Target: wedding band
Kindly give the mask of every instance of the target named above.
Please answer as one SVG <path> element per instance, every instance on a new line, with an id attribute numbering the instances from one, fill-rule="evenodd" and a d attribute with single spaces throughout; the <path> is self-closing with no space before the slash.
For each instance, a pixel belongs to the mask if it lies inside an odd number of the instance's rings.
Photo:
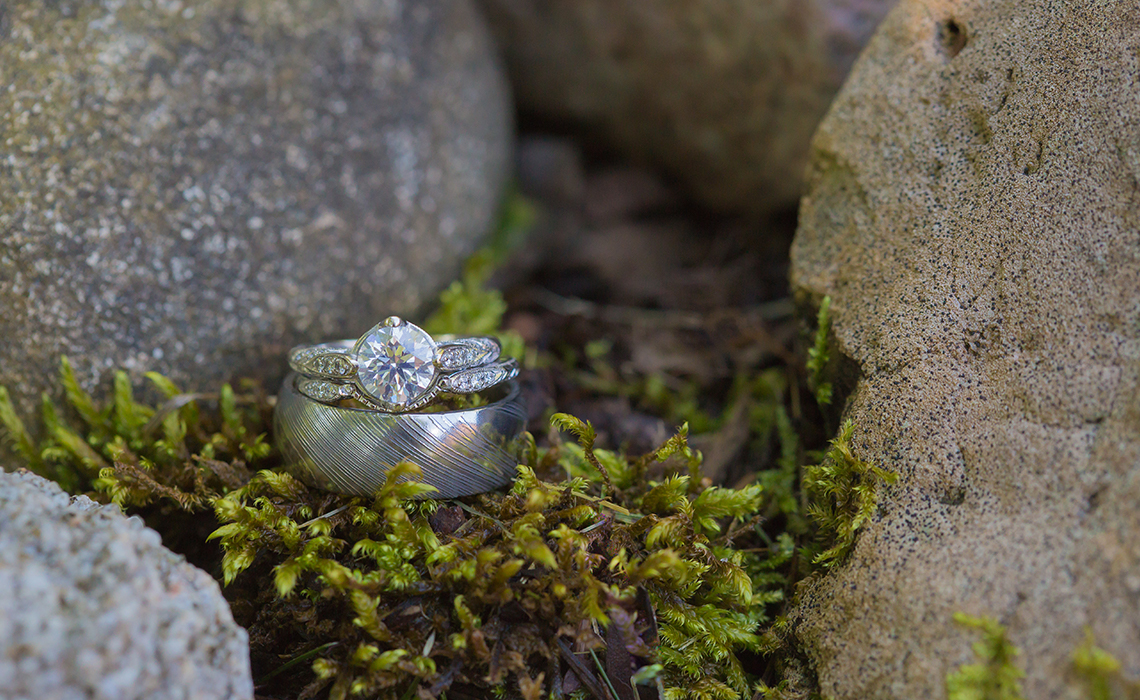
<path id="1" fill-rule="evenodd" d="M 514 359 L 500 360 L 501 345 L 492 337 L 442 338 L 438 342 L 422 329 L 396 316 L 392 316 L 378 324 L 357 340 L 344 340 L 294 347 L 289 354 L 289 366 L 304 378 L 297 383 L 297 390 L 312 399 L 326 403 L 337 403 L 346 399 L 353 399 L 372 409 L 395 413 L 412 411 L 430 404 L 440 393 L 463 394 L 483 391 L 518 376 L 518 365 Z"/>
<path id="2" fill-rule="evenodd" d="M 423 473 L 418 480 L 436 487 L 438 492 L 424 496 L 430 498 L 450 498 L 489 491 L 511 482 L 516 474 L 520 444 L 528 413 L 517 382 L 510 381 L 493 389 L 502 396 L 486 405 L 462 410 L 427 413 L 397 413 L 329 404 L 310 398 L 297 389 L 301 376 L 290 372 L 281 388 L 274 414 L 275 436 L 289 472 L 311 486 L 352 495 L 372 496 L 384 485 L 387 472 L 402 461 L 417 464 Z"/>

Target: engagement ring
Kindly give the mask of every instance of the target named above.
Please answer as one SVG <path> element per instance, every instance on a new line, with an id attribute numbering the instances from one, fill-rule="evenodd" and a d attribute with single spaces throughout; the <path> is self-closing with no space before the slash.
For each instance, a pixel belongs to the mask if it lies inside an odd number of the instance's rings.
<path id="1" fill-rule="evenodd" d="M 323 403 L 336 404 L 347 399 L 354 399 L 369 408 L 390 413 L 404 413 L 428 406 L 440 393 L 465 394 L 484 391 L 517 377 L 518 367 L 514 359 L 500 360 L 501 345 L 492 337 L 442 338 L 438 342 L 421 328 L 394 315 L 375 326 L 359 339 L 336 341 L 293 348 L 289 354 L 289 366 L 297 373 L 296 390 L 307 397 Z"/>

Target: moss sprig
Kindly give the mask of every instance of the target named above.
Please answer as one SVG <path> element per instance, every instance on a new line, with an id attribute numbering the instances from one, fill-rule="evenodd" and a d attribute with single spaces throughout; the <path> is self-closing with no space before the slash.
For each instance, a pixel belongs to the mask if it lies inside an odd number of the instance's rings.
<path id="1" fill-rule="evenodd" d="M 990 617 L 976 617 L 958 611 L 954 616 L 954 621 L 960 625 L 980 631 L 983 637 L 972 646 L 978 664 L 965 664 L 947 676 L 946 681 L 948 700 L 1023 700 L 1020 679 L 1024 677 L 1024 671 L 1014 662 L 1020 651 L 1010 641 L 1005 627 Z"/>
<path id="2" fill-rule="evenodd" d="M 808 386 L 813 392 L 817 402 L 822 407 L 829 405 L 833 397 L 833 388 L 831 382 L 827 380 L 826 370 L 831 360 L 829 345 L 829 338 L 831 330 L 831 318 L 830 314 L 831 296 L 825 296 L 822 300 L 817 314 L 813 345 L 808 350 L 808 356 L 806 365 Z"/>
<path id="3" fill-rule="evenodd" d="M 1125 678 L 1121 672 L 1122 664 L 1115 656 L 1098 646 L 1091 628 L 1086 627 L 1084 639 L 1072 654 L 1073 667 L 1087 689 L 1087 697 L 1091 700 L 1111 700 L 1115 698 L 1134 700 L 1140 698 L 1140 683 Z"/>
<path id="4" fill-rule="evenodd" d="M 487 285 L 493 273 L 533 224 L 537 214 L 528 199 L 513 191 L 505 198 L 491 243 L 474 254 L 465 262 L 460 279 L 455 281 L 441 293 L 439 305 L 422 326 L 429 333 L 435 335 L 453 334 L 467 336 L 491 335 L 498 338 L 503 348 L 503 356 L 525 360 L 525 343 L 517 333 L 502 330 L 502 320 L 507 308 L 502 292 Z"/>
<path id="5" fill-rule="evenodd" d="M 896 482 L 897 475 L 855 456 L 851 443 L 855 427 L 849 419 L 843 425 L 820 463 L 804 467 L 802 484 L 808 502 L 806 513 L 817 525 L 818 541 L 815 547 L 807 547 L 813 563 L 824 568 L 831 568 L 845 561 L 854 546 L 857 533 L 870 520 L 877 506 L 881 487 Z"/>

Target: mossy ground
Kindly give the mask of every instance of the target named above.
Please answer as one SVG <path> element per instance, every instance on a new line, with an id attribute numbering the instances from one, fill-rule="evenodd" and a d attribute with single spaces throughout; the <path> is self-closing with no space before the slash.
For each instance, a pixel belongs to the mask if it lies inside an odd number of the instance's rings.
<path id="1" fill-rule="evenodd" d="M 628 369 L 621 360 L 638 338 L 612 329 L 603 337 L 557 328 L 539 345 L 510 329 L 510 306 L 486 281 L 533 218 L 529 203 L 516 198 L 507 209 L 497 244 L 476 256 L 424 326 L 433 333 L 500 334 L 507 352 L 522 359 L 535 412 L 531 438 L 512 489 L 463 499 L 411 501 L 424 487 L 394 479 L 416 473 L 410 464 L 373 498 L 355 498 L 313 490 L 280 470 L 270 431 L 273 398 L 253 386 L 223 387 L 215 394 L 187 394 L 156 373 L 147 376 L 154 401 L 138 401 L 128 374 L 117 374 L 111 401 L 99 405 L 79 387 L 65 358 L 60 369 L 68 406 L 65 413 L 44 397 L 45 442 L 35 444 L 0 392 L 0 422 L 29 467 L 66 487 L 143 515 L 168 544 L 222 580 L 237 620 L 249 630 L 255 678 L 261 697 L 590 697 L 626 700 L 644 695 L 675 699 L 781 697 L 788 684 L 774 688 L 786 650 L 775 623 L 797 580 L 845 558 L 890 474 L 857 458 L 846 425 L 826 454 L 809 450 L 825 433 L 814 399 L 828 403 L 826 307 L 806 366 L 791 348 L 730 363 L 729 382 Z M 553 411 L 564 402 L 590 407 L 617 397 L 622 403 L 602 436 L 585 420 Z M 648 423 L 675 427 L 655 445 L 637 450 L 638 430 Z"/>

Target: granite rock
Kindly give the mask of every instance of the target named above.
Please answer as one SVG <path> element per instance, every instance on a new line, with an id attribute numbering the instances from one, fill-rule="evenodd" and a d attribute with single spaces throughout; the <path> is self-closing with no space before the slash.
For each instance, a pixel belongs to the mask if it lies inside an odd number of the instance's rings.
<path id="1" fill-rule="evenodd" d="M 84 496 L 71 498 L 52 483 L 25 471 L 0 474 L 0 694 L 6 698 L 39 698 L 109 700 L 200 698 L 253 698 L 247 634 L 236 624 L 215 580 L 164 548 L 157 533 L 112 506 L 100 506 Z"/>
<path id="2" fill-rule="evenodd" d="M 706 204 L 719 209 L 756 214 L 794 205 L 799 195 L 810 137 L 861 47 L 895 0 L 703 0 L 679 3 L 672 0 L 479 0 L 503 49 L 521 110 L 551 121 L 570 123 L 610 142 L 632 155 L 657 164 Z"/>
<path id="3" fill-rule="evenodd" d="M 391 313 L 414 315 L 450 280 L 490 227 L 509 166 L 512 129 L 508 89 L 486 29 L 468 0 L 185 0 L 111 0 L 49 3 L 19 0 L 0 7 L 0 130 L 4 158 L 0 174 L 0 378 L 27 412 L 44 388 L 57 389 L 59 355 L 67 353 L 88 388 L 106 388 L 110 369 L 159 370 L 188 388 L 211 390 L 230 376 L 259 376 L 272 385 L 285 373 L 284 351 L 299 341 L 357 336 Z"/>
<path id="4" fill-rule="evenodd" d="M 811 168 L 792 254 L 794 291 L 806 303 L 831 294 L 836 348 L 861 373 L 845 408 L 856 427 L 856 454 L 900 474 L 845 566 L 802 587 L 793 617 L 794 639 L 814 668 L 823 694 L 837 699 L 945 698 L 945 676 L 973 658 L 971 644 L 978 635 L 951 622 L 954 611 L 991 616 L 1007 626 L 1025 672 L 1024 696 L 1037 699 L 1089 697 L 1071 662 L 1088 626 L 1098 645 L 1121 661 L 1123 678 L 1140 679 L 1140 101 L 1140 8 L 1133 2 L 1018 0 L 903 0 L 876 32 L 814 138 Z"/>

